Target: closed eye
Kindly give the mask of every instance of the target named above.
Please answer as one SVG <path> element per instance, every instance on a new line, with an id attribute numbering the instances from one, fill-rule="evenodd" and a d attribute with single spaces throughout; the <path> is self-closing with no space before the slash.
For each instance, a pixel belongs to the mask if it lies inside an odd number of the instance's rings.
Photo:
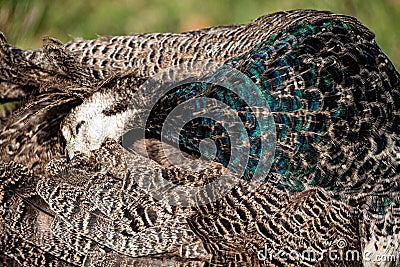
<path id="1" fill-rule="evenodd" d="M 75 131 L 76 129 L 76 134 L 78 134 L 81 127 L 85 122 L 86 121 L 80 121 L 76 126 Z"/>

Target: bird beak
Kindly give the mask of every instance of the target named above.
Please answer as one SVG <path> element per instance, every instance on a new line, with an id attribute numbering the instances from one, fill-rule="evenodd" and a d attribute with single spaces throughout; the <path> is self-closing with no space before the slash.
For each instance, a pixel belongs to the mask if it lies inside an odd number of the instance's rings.
<path id="1" fill-rule="evenodd" d="M 67 159 L 67 161 L 69 161 L 73 159 L 74 155 L 74 147 L 73 142 L 71 139 L 70 142 L 67 143 L 65 149 L 65 155 Z"/>

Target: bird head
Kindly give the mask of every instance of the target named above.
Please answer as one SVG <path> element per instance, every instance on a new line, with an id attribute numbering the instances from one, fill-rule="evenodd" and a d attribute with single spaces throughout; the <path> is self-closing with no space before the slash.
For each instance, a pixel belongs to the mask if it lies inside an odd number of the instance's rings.
<path id="1" fill-rule="evenodd" d="M 81 105 L 75 108 L 65 119 L 61 127 L 61 132 L 66 142 L 65 151 L 68 158 L 72 159 L 77 151 L 84 153 L 88 153 L 93 150 L 98 149 L 102 143 L 106 138 L 110 138 L 116 140 L 120 138 L 124 129 L 125 118 L 126 112 L 122 111 L 119 113 L 110 115 L 103 111 L 108 110 L 109 109 L 115 99 L 108 93 L 97 92 L 92 96 L 84 101 Z"/>

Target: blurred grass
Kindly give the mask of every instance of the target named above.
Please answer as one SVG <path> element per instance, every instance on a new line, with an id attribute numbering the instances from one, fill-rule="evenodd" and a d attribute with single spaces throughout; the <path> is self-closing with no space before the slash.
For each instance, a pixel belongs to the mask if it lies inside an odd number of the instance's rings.
<path id="1" fill-rule="evenodd" d="M 208 26 L 241 23 L 248 23 L 253 19 L 262 15 L 282 10 L 299 9 L 311 9 L 328 10 L 338 13 L 347 14 L 356 17 L 376 34 L 376 40 L 382 49 L 396 66 L 399 71 L 400 64 L 400 0 L 306 0 L 302 1 L 294 0 L 255 0 L 251 1 L 233 0 L 138 0 L 122 0 L 118 1 L 100 0 L 77 1 L 73 0 L 0 0 L 0 31 L 4 32 L 9 42 L 19 47 L 26 49 L 41 47 L 41 38 L 46 35 L 54 37 L 64 42 L 79 37 L 90 39 L 95 38 L 100 35 L 123 35 L 144 32 L 178 32 L 201 28 Z"/>

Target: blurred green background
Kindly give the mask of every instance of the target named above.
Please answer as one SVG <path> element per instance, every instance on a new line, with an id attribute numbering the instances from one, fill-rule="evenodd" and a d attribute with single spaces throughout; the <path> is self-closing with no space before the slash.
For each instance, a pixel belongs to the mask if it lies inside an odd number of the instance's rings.
<path id="1" fill-rule="evenodd" d="M 309 9 L 330 10 L 334 12 L 355 16 L 375 33 L 378 44 L 396 66 L 399 71 L 400 64 L 400 0 L 286 0 L 255 0 L 251 1 L 237 0 L 122 0 L 118 1 L 102 0 L 90 0 L 86 1 L 72 0 L 35 0 L 31 1 L 19 0 L 0 0 L 0 30 L 5 33 L 9 42 L 24 49 L 41 47 L 42 36 L 51 36 L 65 42 L 78 37 L 89 39 L 95 38 L 100 35 L 122 35 L 145 32 L 178 32 L 201 28 L 206 26 L 241 23 L 248 23 L 253 19 L 262 15 L 282 10 L 297 9 Z"/>

